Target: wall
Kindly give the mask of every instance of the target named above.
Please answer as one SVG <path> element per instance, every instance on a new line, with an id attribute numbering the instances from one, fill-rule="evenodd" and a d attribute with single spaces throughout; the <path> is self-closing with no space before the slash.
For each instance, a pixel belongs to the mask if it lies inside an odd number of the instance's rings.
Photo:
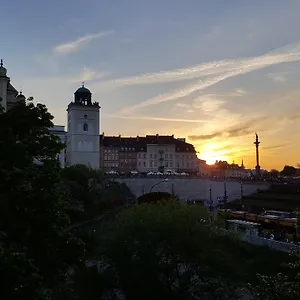
<path id="1" fill-rule="evenodd" d="M 168 178 L 168 182 L 162 182 L 154 187 L 151 191 L 160 191 L 172 193 L 172 190 L 179 196 L 182 201 L 191 200 L 209 200 L 209 190 L 211 187 L 211 190 L 213 205 L 218 205 L 217 197 L 224 197 L 224 181 L 213 181 L 208 179 L 196 178 L 182 178 L 178 177 L 176 178 Z M 163 180 L 163 178 L 116 178 L 115 180 L 122 183 L 126 183 L 127 185 L 135 195 L 137 197 L 141 196 L 144 193 L 149 193 L 152 187 L 157 183 Z M 232 201 L 239 198 L 241 194 L 241 184 L 237 181 L 226 181 L 226 186 L 228 201 Z M 259 189 L 268 189 L 268 184 L 262 182 L 257 183 L 253 182 L 243 182 L 243 195 L 246 196 L 255 193 Z"/>

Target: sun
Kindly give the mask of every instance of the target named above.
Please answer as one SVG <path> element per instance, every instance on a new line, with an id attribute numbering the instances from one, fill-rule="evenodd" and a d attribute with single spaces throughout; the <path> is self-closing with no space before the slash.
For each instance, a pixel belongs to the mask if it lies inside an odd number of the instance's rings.
<path id="1" fill-rule="evenodd" d="M 216 154 L 217 153 L 209 152 L 203 152 L 205 153 L 201 153 L 200 156 L 201 159 L 205 160 L 208 165 L 213 165 L 216 161 L 217 159 L 218 161 L 218 158 Z"/>
<path id="2" fill-rule="evenodd" d="M 208 165 L 213 165 L 216 161 L 221 160 L 226 160 L 224 156 L 219 153 L 211 151 L 206 151 L 208 152 L 203 152 L 199 153 L 199 158 L 203 160 L 205 160 Z"/>

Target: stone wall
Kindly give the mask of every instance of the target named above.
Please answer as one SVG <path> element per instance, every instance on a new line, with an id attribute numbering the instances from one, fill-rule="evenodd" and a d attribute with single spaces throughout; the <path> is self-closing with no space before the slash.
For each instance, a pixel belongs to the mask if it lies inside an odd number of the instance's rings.
<path id="1" fill-rule="evenodd" d="M 200 178 L 168 178 L 168 181 L 162 182 L 165 178 L 116 178 L 115 180 L 121 183 L 125 183 L 137 197 L 150 192 L 157 192 L 159 191 L 172 193 L 172 190 L 182 201 L 193 200 L 209 200 L 209 190 L 211 186 L 213 204 L 217 206 L 217 197 L 224 198 L 224 181 L 216 181 Z M 241 183 L 237 181 L 227 181 L 226 184 L 227 195 L 228 197 L 227 201 L 232 201 L 241 197 Z M 255 193 L 259 189 L 266 189 L 270 186 L 267 183 L 246 181 L 242 186 L 244 196 Z"/>

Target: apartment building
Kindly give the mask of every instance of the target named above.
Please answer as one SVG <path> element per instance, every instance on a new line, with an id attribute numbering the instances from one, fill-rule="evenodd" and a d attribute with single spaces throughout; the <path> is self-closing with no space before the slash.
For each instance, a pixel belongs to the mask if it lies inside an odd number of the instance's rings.
<path id="1" fill-rule="evenodd" d="M 116 137 L 106 136 L 103 134 L 100 138 L 100 147 L 101 155 L 100 168 L 106 171 L 116 170 L 117 171 L 126 173 L 132 171 L 137 171 L 142 173 L 153 172 L 164 172 L 168 170 L 180 172 L 197 172 L 198 165 L 198 161 L 194 147 L 192 144 L 186 143 L 185 139 L 177 139 L 173 136 L 147 135 L 143 137 Z"/>

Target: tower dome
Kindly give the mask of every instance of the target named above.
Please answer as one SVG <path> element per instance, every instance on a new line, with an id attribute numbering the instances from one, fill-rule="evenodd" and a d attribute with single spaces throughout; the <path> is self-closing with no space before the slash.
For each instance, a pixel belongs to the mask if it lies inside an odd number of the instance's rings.
<path id="1" fill-rule="evenodd" d="M 1 58 L 0 63 L 0 77 L 6 77 L 7 73 L 7 69 L 4 67 L 3 66 L 3 61 Z"/>
<path id="2" fill-rule="evenodd" d="M 92 105 L 91 98 L 92 94 L 89 89 L 86 88 L 83 83 L 81 87 L 77 89 L 75 93 L 74 92 L 75 103 L 85 105 Z"/>
<path id="3" fill-rule="evenodd" d="M 90 90 L 85 87 L 83 83 L 83 85 L 81 87 L 76 90 L 75 94 L 83 93 L 87 94 L 91 94 Z"/>

